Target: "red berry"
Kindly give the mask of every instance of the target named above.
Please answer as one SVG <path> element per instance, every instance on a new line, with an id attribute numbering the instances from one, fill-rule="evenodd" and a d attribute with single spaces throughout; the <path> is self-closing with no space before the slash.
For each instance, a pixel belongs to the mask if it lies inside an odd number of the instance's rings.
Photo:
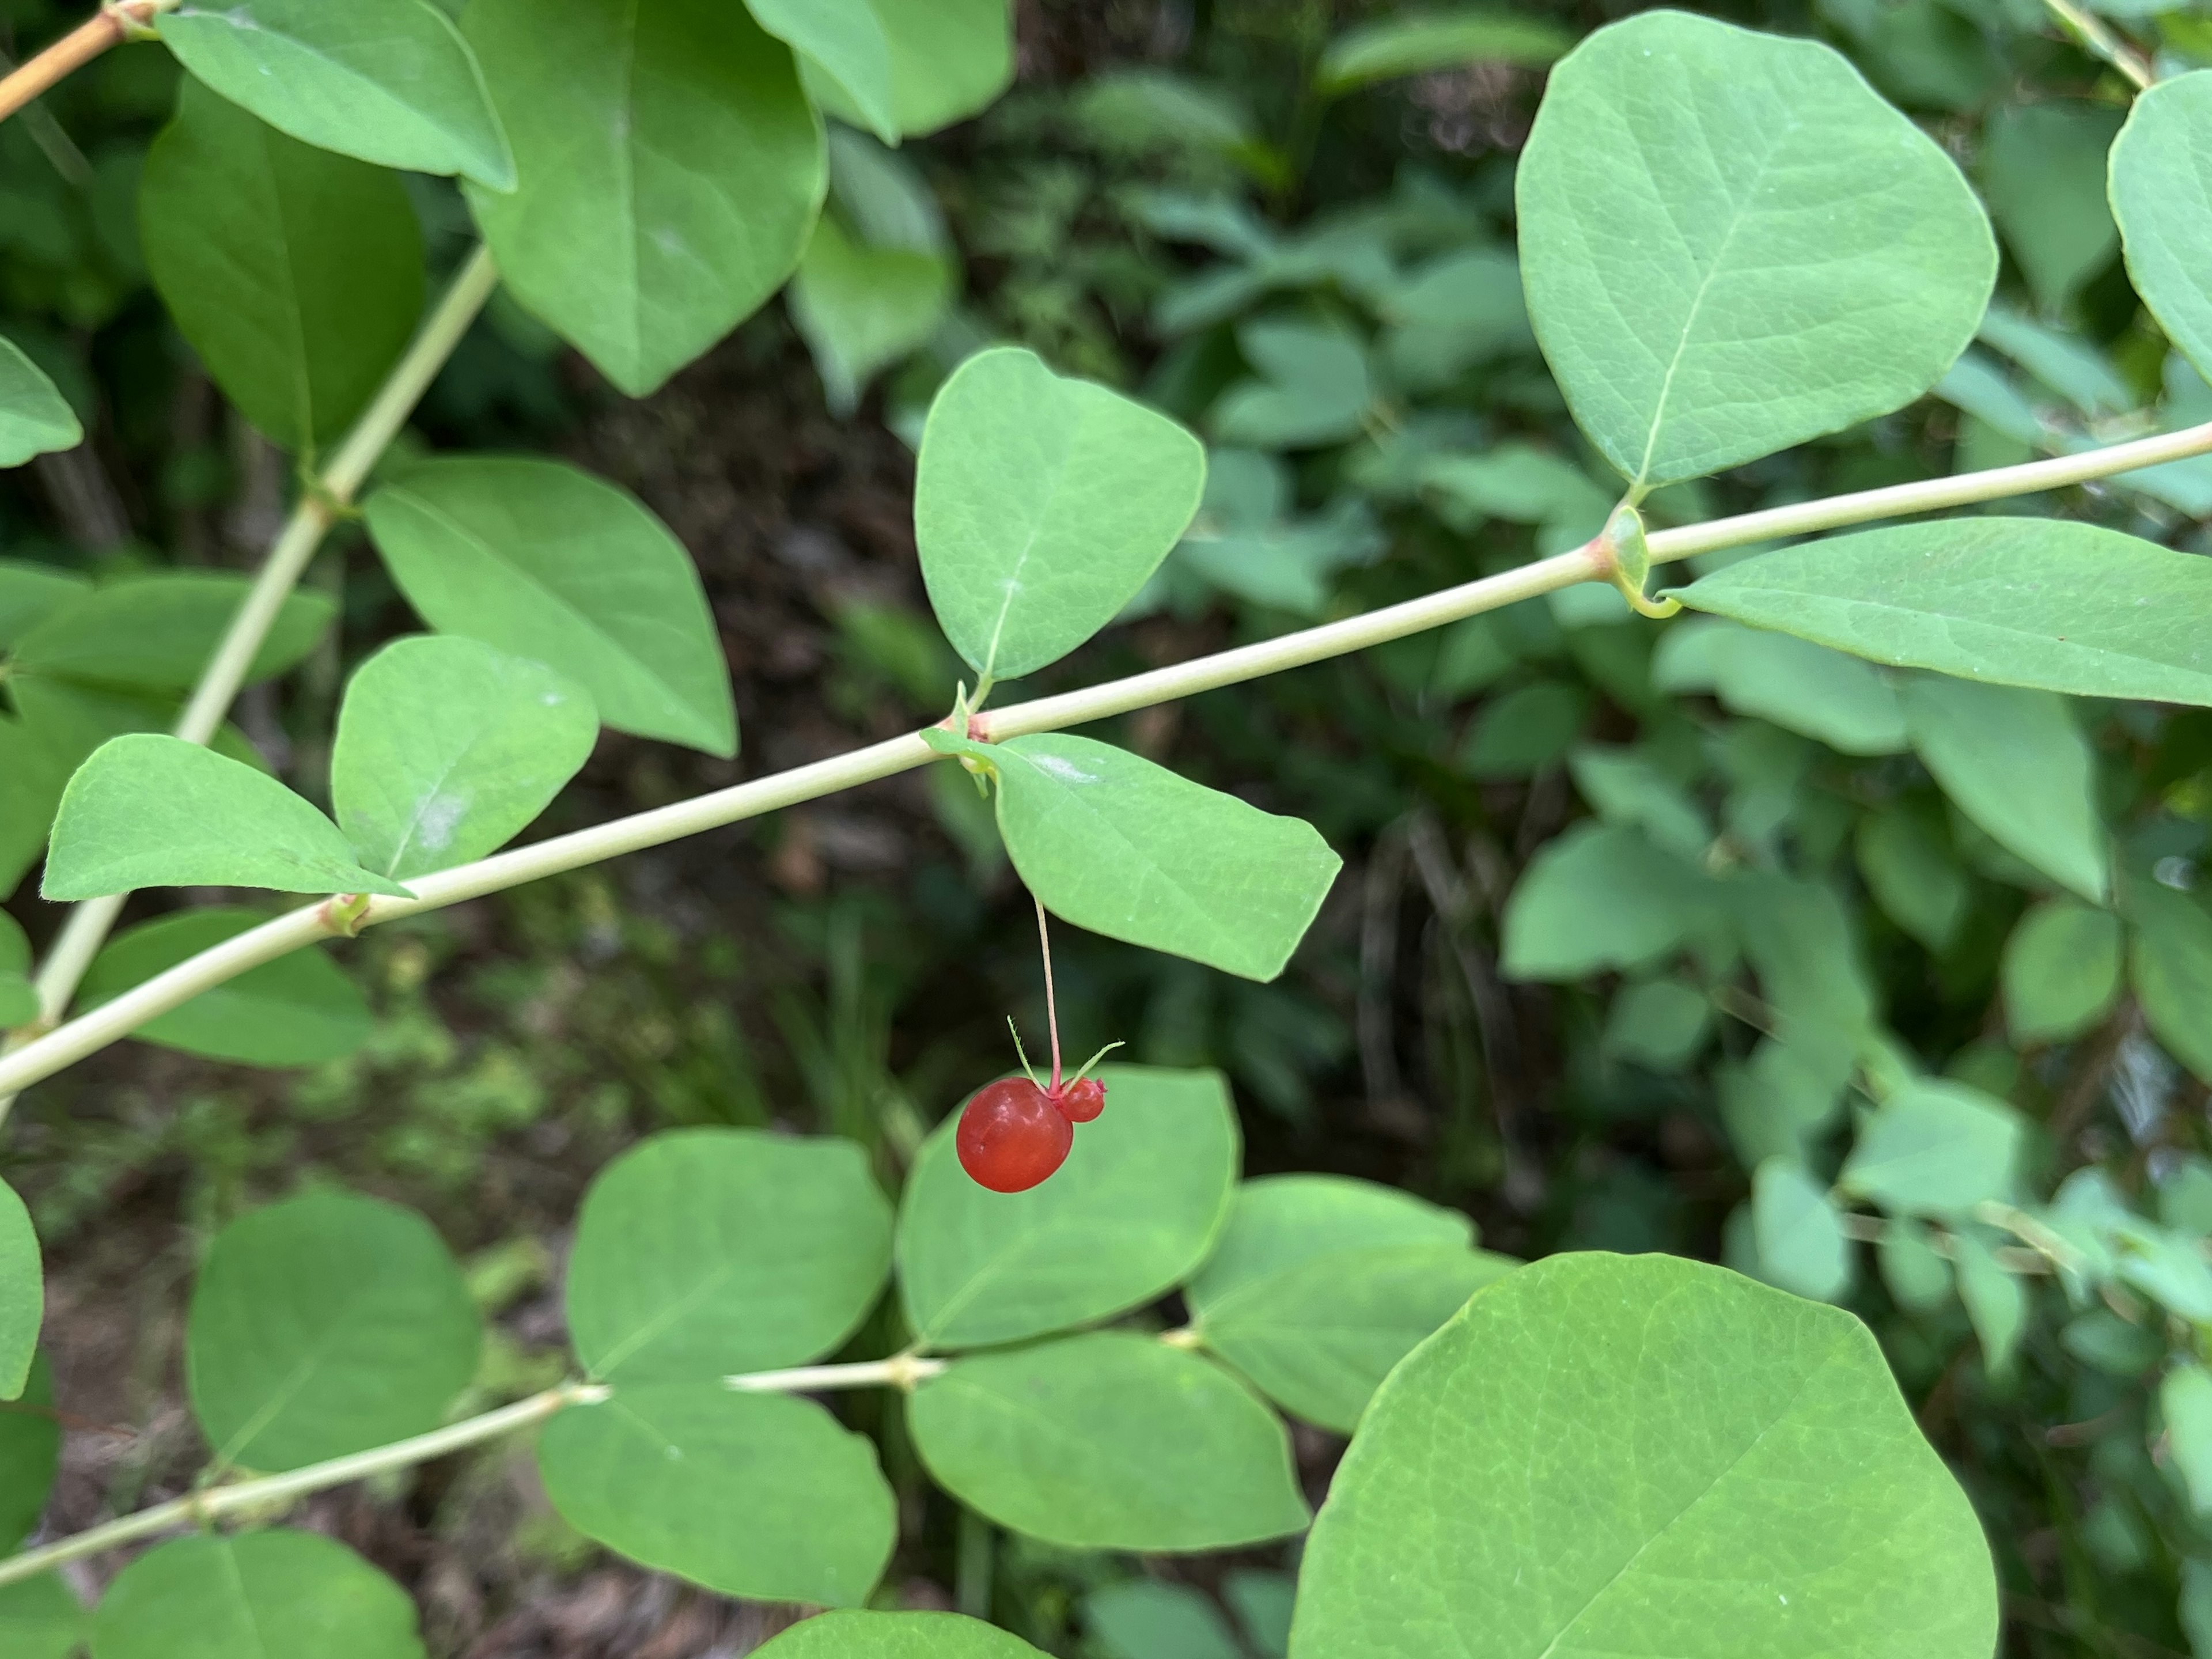
<path id="1" fill-rule="evenodd" d="M 1023 1079 L 1006 1079 L 986 1086 L 971 1097 L 962 1114 L 955 1140 L 961 1165 L 980 1185 L 1000 1193 L 1022 1192 L 1043 1182 L 1062 1164 L 1073 1143 L 1073 1126 L 1036 1085 Z"/>
<path id="2" fill-rule="evenodd" d="M 1090 1122 L 1099 1116 L 1105 1105 L 1106 1089 L 1102 1080 L 1095 1077 L 1085 1077 L 1061 1087 L 1054 1101 L 1060 1114 L 1073 1123 Z"/>

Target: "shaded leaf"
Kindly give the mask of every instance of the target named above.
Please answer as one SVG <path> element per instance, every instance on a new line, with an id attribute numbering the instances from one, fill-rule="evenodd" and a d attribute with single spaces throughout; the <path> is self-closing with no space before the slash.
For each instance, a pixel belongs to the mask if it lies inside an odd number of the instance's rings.
<path id="1" fill-rule="evenodd" d="M 1814 41 L 1779 38 L 1670 10 L 1651 10 L 1596 30 L 1554 69 L 1516 178 L 1521 254 L 1531 319 L 1578 423 L 1638 489 L 1722 470 L 1901 406 L 1931 386 L 1973 336 L 1996 272 L 1996 245 L 1973 193 L 1940 148 L 1871 91 L 1843 57 Z"/>
<path id="2" fill-rule="evenodd" d="M 1987 1369 L 1995 1376 L 2008 1375 L 2025 1324 L 2027 1315 L 2027 1293 L 2019 1278 L 2005 1270 L 1987 1244 L 1968 1230 L 1951 1235 L 1958 1290 L 1976 1334 Z"/>
<path id="3" fill-rule="evenodd" d="M 763 29 L 791 47 L 806 66 L 811 80 L 835 85 L 844 104 L 862 116 L 862 123 L 888 143 L 896 143 L 902 135 L 896 105 L 891 48 L 872 0 L 746 0 L 747 9 Z"/>
<path id="4" fill-rule="evenodd" d="M 917 1389 L 908 1407 L 915 1446 L 932 1475 L 958 1499 L 1001 1524 L 1061 1547 L 1165 1552 L 1225 1548 L 1283 1536 L 1304 1528 L 1308 1515 L 1294 1480 L 1283 1425 L 1243 1384 L 1206 1358 L 1133 1333 L 1101 1331 L 1012 1352 L 966 1357 Z"/>
<path id="5" fill-rule="evenodd" d="M 2129 894 L 2129 913 L 2135 927 L 2130 953 L 2130 979 L 2150 1029 L 2163 1047 L 2200 1079 L 2212 1082 L 2212 1023 L 2205 1016 L 2212 1003 L 2212 917 L 2198 901 L 2155 883 L 2132 883 Z"/>
<path id="6" fill-rule="evenodd" d="M 2002 962 L 2002 987 L 2008 1025 L 2015 1040 L 2026 1042 L 2063 1041 L 2088 1029 L 2110 1008 L 2119 990 L 2123 943 L 2120 921 L 2109 913 L 2069 899 L 2053 898 L 2038 904 L 2023 915 L 2007 941 Z"/>
<path id="7" fill-rule="evenodd" d="M 414 1212 L 355 1194 L 319 1190 L 246 1213 L 216 1236 L 193 1291 L 186 1330 L 186 1379 L 194 1412 L 219 1463 L 280 1472 L 398 1440 L 433 1429 L 476 1370 L 482 1324 L 458 1267 L 434 1231 Z"/>
<path id="8" fill-rule="evenodd" d="M 433 174 L 465 174 L 496 191 L 513 188 L 514 161 L 470 50 L 444 10 L 430 0 L 351 0 L 339 7 L 322 0 L 190 0 L 158 18 L 160 36 L 186 69 L 217 92 L 295 139 L 382 166 Z"/>
<path id="9" fill-rule="evenodd" d="M 24 1393 L 35 1356 L 44 1315 L 43 1267 L 39 1240 L 27 1207 L 10 1186 L 0 1181 L 0 1401 L 14 1401 Z"/>
<path id="10" fill-rule="evenodd" d="M 1506 903 L 1500 969 L 1510 979 L 1565 981 L 1610 968 L 1630 969 L 1650 963 L 1686 945 L 1698 926 L 1698 908 L 1685 890 L 1698 877 L 1694 867 L 1662 851 L 1632 829 L 1591 823 L 1572 828 L 1545 845 L 1528 866 Z"/>
<path id="11" fill-rule="evenodd" d="M 1037 1650 L 1012 1635 L 980 1620 L 950 1613 L 919 1612 L 835 1611 L 802 1620 L 757 1650 L 761 1659 L 1037 1659 Z"/>
<path id="12" fill-rule="evenodd" d="M 924 136 L 987 108 L 1014 77 L 1013 35 L 1009 0 L 870 0 L 890 50 L 893 109 L 900 132 L 908 137 Z M 824 111 L 860 125 L 869 123 L 816 64 L 802 64 L 807 91 Z"/>
<path id="13" fill-rule="evenodd" d="M 874 374 L 927 343 L 946 313 L 952 290 L 952 271 L 943 255 L 902 247 L 874 246 L 850 236 L 832 214 L 820 217 L 788 293 L 793 318 L 813 355 L 832 412 L 848 416 Z"/>
<path id="14" fill-rule="evenodd" d="M 1279 976 L 1326 896 L 1342 862 L 1310 823 L 1261 811 L 1233 796 L 1205 788 L 1135 755 L 1089 738 L 1054 734 L 1019 738 L 987 748 L 996 773 L 998 820 L 1006 849 L 1024 883 L 1050 912 L 1081 927 L 1264 981 Z"/>
<path id="15" fill-rule="evenodd" d="M 729 757 L 737 749 L 735 708 L 714 621 L 690 556 L 656 516 L 629 493 L 572 466 L 534 459 L 456 458 L 416 467 L 370 496 L 365 509 L 371 532 L 394 580 L 431 626 L 543 664 L 585 687 L 608 726 Z"/>
<path id="16" fill-rule="evenodd" d="M 793 54 L 736 7 L 700 0 L 475 0 L 462 20 L 513 147 L 518 182 L 510 194 L 469 186 L 470 202 L 510 291 L 634 398 L 647 395 L 715 343 L 773 294 L 799 261 L 823 196 L 826 174 L 822 125 L 801 91 Z"/>
<path id="17" fill-rule="evenodd" d="M 708 1381 L 627 1382 L 605 1403 L 569 1406 L 546 1425 L 537 1451 L 547 1494 L 563 1519 L 587 1536 L 648 1567 L 677 1575 L 726 1595 L 842 1606 L 865 1602 L 887 1562 L 897 1535 L 893 1499 L 868 1438 L 845 1430 L 817 1402 L 774 1395 L 738 1394 Z"/>
<path id="18" fill-rule="evenodd" d="M 2124 243 L 2128 271 L 2136 289 L 2173 344 L 2203 374 L 2212 376 L 2212 284 L 2205 275 L 2212 262 L 2212 71 L 2200 70 L 2165 78 L 2135 99 L 2110 155 L 2110 204 Z"/>
<path id="19" fill-rule="evenodd" d="M 1328 45 L 1316 71 L 1316 88 L 1326 95 L 1340 94 L 1372 82 L 1474 64 L 1500 64 L 1537 68 L 1553 63 L 1573 45 L 1572 37 L 1547 21 L 1500 11 L 1469 10 L 1390 17 L 1349 30 Z"/>
<path id="20" fill-rule="evenodd" d="M 1780 1288 L 1821 1301 L 1837 1301 L 1850 1286 L 1853 1263 L 1838 1213 L 1826 1188 L 1810 1177 L 1801 1164 L 1788 1158 L 1771 1158 L 1759 1164 L 1753 1174 L 1752 1211 L 1760 1275 Z"/>
<path id="21" fill-rule="evenodd" d="M 304 451 L 341 433 L 363 408 L 406 345 L 423 306 L 422 243 L 416 217 L 398 178 L 385 170 L 289 138 L 190 78 L 181 82 L 177 114 L 149 150 L 140 193 L 140 231 L 149 271 L 173 319 L 226 395 L 256 427 L 284 447 Z"/>
<path id="22" fill-rule="evenodd" d="M 985 678 L 1007 679 L 1029 672 L 1067 654 L 1115 617 L 1172 549 L 1195 513 L 1204 483 L 1205 452 L 1195 438 L 1168 418 L 1091 382 L 1058 376 L 1026 350 L 998 348 L 969 358 L 945 383 L 931 407 L 920 451 L 915 498 L 915 533 L 931 602 L 950 641 Z"/>
<path id="23" fill-rule="evenodd" d="M 1900 1214 L 1949 1217 L 1968 1214 L 1979 1202 L 2013 1197 L 2025 1129 L 2020 1113 L 2003 1103 L 1961 1084 L 1939 1079 L 1915 1080 L 1888 1097 L 1863 1123 L 1838 1182 L 1841 1187 Z"/>
<path id="24" fill-rule="evenodd" d="M 1893 809 L 1863 818 L 1855 845 L 1858 866 L 1874 898 L 1890 919 L 1934 953 L 1948 950 L 1966 910 L 1970 892 L 1967 878 L 1943 842 L 1915 813 Z"/>
<path id="25" fill-rule="evenodd" d="M 595 1377 L 631 1381 L 719 1379 L 724 1374 L 805 1363 L 835 1350 L 868 1313 L 890 1273 L 891 1212 L 857 1143 L 832 1138 L 797 1140 L 758 1131 L 702 1128 L 660 1133 L 610 1164 L 592 1183 L 580 1211 L 566 1289 L 568 1328 L 580 1359 Z"/>
<path id="26" fill-rule="evenodd" d="M 1335 443 L 1357 436 L 1374 395 L 1364 351 L 1358 339 L 1340 327 L 1295 320 L 1265 320 L 1249 323 L 1237 331 L 1238 345 L 1261 378 L 1231 386 L 1213 408 L 1209 426 L 1220 441 L 1262 448 L 1304 448 Z"/>
<path id="27" fill-rule="evenodd" d="M 134 690 L 182 692 L 196 685 L 247 596 L 251 583 L 240 576 L 203 571 L 175 571 L 125 576 L 105 582 L 47 607 L 13 642 L 9 673 Z M 337 614 L 337 605 L 324 594 L 295 592 L 285 599 L 247 670 L 245 684 L 256 684 L 286 672 L 307 657 L 324 638 Z"/>
<path id="28" fill-rule="evenodd" d="M 0 1650 L 14 1659 L 70 1659 L 79 1651 L 90 1629 L 88 1614 L 58 1573 L 48 1572 L 0 1588 Z"/>
<path id="29" fill-rule="evenodd" d="M 2122 111 L 2081 100 L 2051 99 L 2034 103 L 2008 105 L 1990 113 L 1984 128 L 1979 175 L 1990 212 L 2042 310 L 2059 310 L 2106 264 L 2118 246 L 2119 235 L 2106 200 L 2107 152 L 2122 121 Z"/>
<path id="30" fill-rule="evenodd" d="M 20 1393 L 9 1403 L 0 1403 L 0 1551 L 13 1552 L 36 1529 L 60 1463 L 61 1429 L 54 1412 L 52 1373 L 44 1356 L 34 1354 Z"/>
<path id="31" fill-rule="evenodd" d="M 0 337 L 0 467 L 17 467 L 40 453 L 70 449 L 82 441 L 83 431 L 77 416 L 48 378 L 14 343 Z"/>
<path id="32" fill-rule="evenodd" d="M 1756 556 L 1673 592 L 1686 605 L 1804 637 L 1878 662 L 1933 669 L 1949 675 L 2078 695 L 2212 704 L 2212 641 L 2189 621 L 2212 606 L 2212 562 L 2075 520 L 1971 517 L 1862 532 Z"/>
<path id="33" fill-rule="evenodd" d="M 91 1644 L 97 1659 L 240 1659 L 240 1656 L 315 1655 L 317 1659 L 422 1659 L 413 1600 L 393 1582 L 343 1545 L 319 1534 L 275 1528 L 232 1536 L 205 1533 L 171 1540 L 139 1556 L 110 1584 L 94 1615 Z"/>
<path id="34" fill-rule="evenodd" d="M 375 1032 L 374 1018 L 361 993 L 325 952 L 310 947 L 264 963 L 198 994 L 187 1002 L 135 1028 L 131 1037 L 204 1056 L 272 1067 L 315 1065 L 345 1057 L 361 1048 Z M 128 928 L 104 947 L 86 974 L 77 996 L 77 1010 L 83 1012 L 270 919 L 264 911 L 216 905 L 187 910 Z"/>
<path id="35" fill-rule="evenodd" d="M 351 848 L 337 828 L 301 798 L 254 769 L 173 738 L 149 734 L 116 738 L 102 746 L 72 777 L 57 816 L 41 891 L 49 900 L 77 900 L 152 886 L 244 886 L 304 893 L 377 893 L 408 896 L 407 890 L 353 863 Z"/>
<path id="36" fill-rule="evenodd" d="M 949 1116 L 917 1153 L 899 1211 L 896 1245 L 900 1296 L 908 1322 L 927 1346 L 951 1350 L 1012 1341 L 1109 1317 L 1164 1294 L 1206 1257 L 1227 1216 L 1241 1143 L 1226 1090 L 1218 1074 L 1109 1065 L 1098 1072 L 1109 1091 L 1105 1113 L 1079 1129 L 1067 1160 L 1049 1181 L 1018 1194 L 992 1194 L 968 1176 L 955 1155 L 956 1118 Z"/>
<path id="37" fill-rule="evenodd" d="M 404 638 L 387 645 L 355 672 L 340 710 L 330 767 L 335 817 L 364 866 L 401 880 L 476 860 L 495 851 L 533 821 L 590 756 L 599 730 L 597 713 L 580 688 L 538 663 L 506 654 L 474 640 L 456 636 Z"/>

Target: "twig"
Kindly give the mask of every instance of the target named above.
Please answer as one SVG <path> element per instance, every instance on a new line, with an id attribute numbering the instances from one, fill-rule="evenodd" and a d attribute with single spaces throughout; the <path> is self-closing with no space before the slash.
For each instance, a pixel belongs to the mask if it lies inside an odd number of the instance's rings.
<path id="1" fill-rule="evenodd" d="M 776 811 L 930 763 L 937 753 L 915 732 L 764 778 L 511 850 L 415 880 L 413 898 L 371 897 L 351 930 L 336 927 L 328 902 L 300 908 L 213 947 L 0 1058 L 0 1092 L 14 1091 L 51 1075 L 216 985 L 300 948 L 366 926 L 414 915 Z M 970 732 L 982 742 L 1074 726 L 1364 649 L 1604 575 L 1587 546 L 1392 606 L 1066 694 L 1033 700 L 972 717 Z M 1653 533 L 1649 541 L 1655 561 L 2053 489 L 2212 452 L 2212 422 L 2177 431 L 2059 458 L 1838 495 Z"/>
<path id="2" fill-rule="evenodd" d="M 2045 0 L 2049 10 L 2071 29 L 2086 49 L 2116 69 L 2140 91 L 2148 90 L 2157 79 L 2154 68 L 2141 52 L 2128 44 L 2096 15 L 2069 0 Z"/>
<path id="3" fill-rule="evenodd" d="M 156 15 L 173 8 L 180 0 L 110 0 L 88 21 L 0 80 L 0 120 L 5 119 L 74 71 L 114 46 L 144 32 Z"/>

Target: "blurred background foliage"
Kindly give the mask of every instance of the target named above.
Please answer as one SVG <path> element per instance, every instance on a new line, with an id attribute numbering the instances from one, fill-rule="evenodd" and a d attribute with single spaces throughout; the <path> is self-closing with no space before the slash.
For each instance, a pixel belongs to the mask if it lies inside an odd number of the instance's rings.
<path id="1" fill-rule="evenodd" d="M 2172 1288 L 2071 1300 L 2012 1245 L 1859 1217 L 1842 1278 L 1812 1285 L 1751 1204 L 1753 1170 L 1778 1152 L 1831 1178 L 1879 1081 L 1775 1039 L 1777 1006 L 1878 1022 L 1915 1065 L 2016 1107 L 2039 1197 L 2080 1170 L 2198 1276 L 2211 1218 L 2212 959 L 2197 874 L 2212 817 L 2212 715 L 2136 706 L 2081 708 L 2098 801 L 2122 847 L 2134 968 L 2106 912 L 2069 902 L 2005 809 L 1915 759 L 1870 669 L 1713 623 L 1650 623 L 1592 587 L 1121 722 L 1115 739 L 1323 830 L 1347 868 L 1291 972 L 1266 987 L 1061 930 L 1061 1004 L 1076 1053 L 1120 1036 L 1139 1061 L 1222 1067 L 1243 1104 L 1251 1172 L 1328 1169 L 1389 1182 L 1475 1215 L 1492 1249 L 1666 1250 L 1722 1260 L 1844 1302 L 1879 1332 L 1923 1426 L 1972 1492 L 2001 1563 L 2011 1655 L 2211 1655 L 2212 1542 L 2155 1401 Z M 1512 173 L 1551 57 L 1625 8 L 1559 4 L 1422 34 L 1361 0 L 1022 0 L 1018 86 L 987 116 L 896 154 L 839 131 L 830 219 L 789 296 L 648 402 L 628 403 L 508 301 L 496 300 L 423 406 L 420 444 L 552 449 L 638 490 L 698 557 L 734 669 L 748 754 L 731 763 L 611 736 L 544 827 L 563 830 L 823 754 L 941 714 L 956 669 L 922 603 L 908 520 L 911 441 L 938 379 L 976 344 L 1010 338 L 1169 410 L 1207 439 L 1212 474 L 1199 523 L 1120 628 L 1006 699 L 1127 672 L 1426 592 L 1577 544 L 1600 526 L 1617 486 L 1572 428 L 1522 310 L 1512 238 Z M 556 1362 L 559 1230 L 588 1176 L 636 1135 L 672 1123 L 769 1124 L 858 1136 L 892 1182 L 927 1127 L 1005 1065 L 1004 1018 L 1043 1016 L 1027 905 L 964 779 L 942 769 L 369 935 L 345 957 L 380 1018 L 359 1053 L 299 1073 L 252 1073 L 131 1043 L 39 1090 L 1 1157 L 34 1202 L 56 1275 L 49 1338 L 77 1396 L 147 1431 L 74 1440 L 58 1512 L 91 1517 L 183 1465 L 176 1356 L 179 1290 L 216 1224 L 300 1180 L 342 1179 L 426 1208 L 470 1258 L 482 1300 L 503 1316 L 481 1399 L 542 1387 Z M 1782 0 L 1711 9 L 1741 23 L 1826 39 L 1936 135 L 1983 190 L 2008 255 L 1999 306 L 1937 396 L 1856 430 L 1652 500 L 1662 523 L 2020 459 L 2212 416 L 2212 392 L 2168 353 L 2129 287 L 2101 186 L 2127 84 L 2029 0 Z M 65 389 L 93 441 L 0 478 L 0 556 L 110 572 L 253 563 L 283 510 L 290 465 L 225 407 L 149 293 L 135 233 L 135 179 L 177 75 L 155 46 L 118 50 L 0 131 L 0 325 Z M 396 1510 L 327 1498 L 323 1518 L 417 1589 L 438 1652 L 691 1654 L 757 1630 L 702 1598 L 604 1564 L 498 1464 L 427 1470 Z M 1048 1649 L 1102 1659 L 1230 1659 L 1283 1651 L 1285 1553 L 1161 1564 L 1066 1555 L 1000 1536 L 929 1492 L 886 1420 L 886 1469 L 908 1496 L 904 1599 L 987 1613 Z M 289 782 L 318 793 L 337 687 L 405 617 L 375 562 L 343 534 L 310 580 L 344 601 L 343 627 L 282 690 L 248 693 L 237 724 Z M 1644 895 L 1535 860 L 1610 834 L 1650 851 L 1666 882 L 1752 872 L 1790 926 L 1776 968 L 1707 939 L 1638 934 Z M 2200 460 L 2003 510 L 2063 513 L 2205 551 L 2212 465 Z M 2212 17 L 2124 3 L 2106 23 L 2166 66 L 2212 64 Z M 1552 881 L 1547 961 L 1500 964 L 1507 896 Z M 459 260 L 467 228 L 449 185 L 410 179 L 434 269 Z M 17 57 L 75 21 L 73 6 L 0 0 L 0 48 Z M 1304 1472 L 1323 1482 L 1340 1443 L 1302 1430 Z M 55 925 L 27 883 L 10 907 L 39 939 Z"/>

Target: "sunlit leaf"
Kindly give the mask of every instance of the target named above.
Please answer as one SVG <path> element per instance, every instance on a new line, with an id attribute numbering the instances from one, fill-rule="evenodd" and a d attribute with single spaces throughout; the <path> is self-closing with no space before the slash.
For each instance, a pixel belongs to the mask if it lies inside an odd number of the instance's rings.
<path id="1" fill-rule="evenodd" d="M 71 448 L 82 441 L 83 432 L 76 415 L 48 378 L 14 343 L 0 337 L 0 468 L 18 466 L 40 453 Z"/>
<path id="2" fill-rule="evenodd" d="M 399 1586 L 336 1540 L 314 1533 L 274 1528 L 229 1536 L 209 1531 L 171 1540 L 139 1556 L 110 1583 L 94 1616 L 91 1644 L 97 1659 L 239 1659 L 239 1656 L 314 1655 L 319 1659 L 422 1659 L 415 1602 Z"/>

